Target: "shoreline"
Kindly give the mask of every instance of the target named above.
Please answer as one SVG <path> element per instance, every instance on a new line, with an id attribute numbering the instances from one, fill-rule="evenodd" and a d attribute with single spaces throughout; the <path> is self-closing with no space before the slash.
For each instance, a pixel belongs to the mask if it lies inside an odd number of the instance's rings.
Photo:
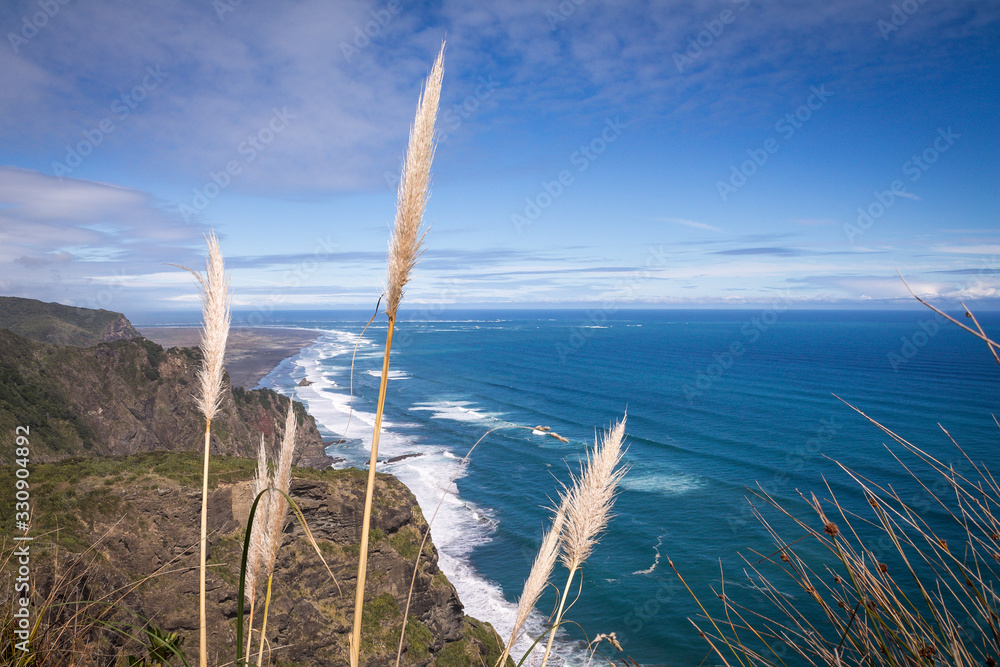
<path id="1" fill-rule="evenodd" d="M 254 389 L 262 379 L 276 368 L 282 361 L 298 354 L 304 349 L 314 344 L 322 334 L 320 330 L 285 328 L 253 327 L 232 327 L 227 343 L 224 363 L 233 387 L 242 387 L 246 389 Z M 166 348 L 175 347 L 198 347 L 200 343 L 201 328 L 197 327 L 146 326 L 136 328 L 144 337 Z"/>

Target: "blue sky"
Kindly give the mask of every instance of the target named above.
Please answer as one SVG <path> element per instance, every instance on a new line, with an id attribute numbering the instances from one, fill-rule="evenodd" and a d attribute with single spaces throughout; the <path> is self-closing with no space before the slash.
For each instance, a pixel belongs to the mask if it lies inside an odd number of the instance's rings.
<path id="1" fill-rule="evenodd" d="M 1000 123 L 1000 2 L 907 0 L 617 2 L 599 1 L 302 2 L 36 0 L 5 2 L 0 12 L 0 293 L 127 312 L 195 308 L 197 294 L 190 276 L 167 263 L 201 266 L 206 230 L 216 229 L 231 269 L 236 308 L 371 308 L 381 291 L 388 228 L 394 216 L 394 188 L 421 84 L 444 37 L 448 46 L 425 251 L 404 305 L 750 307 L 780 301 L 801 307 L 893 307 L 911 303 L 895 271 L 904 273 L 918 292 L 947 305 L 959 299 L 982 309 L 1000 308 Z"/>

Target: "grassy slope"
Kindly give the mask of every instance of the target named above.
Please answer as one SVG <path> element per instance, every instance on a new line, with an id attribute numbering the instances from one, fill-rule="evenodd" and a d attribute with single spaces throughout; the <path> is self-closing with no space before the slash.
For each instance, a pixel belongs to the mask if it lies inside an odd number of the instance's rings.
<path id="1" fill-rule="evenodd" d="M 123 317 L 121 313 L 68 306 L 15 297 L 0 297 L 0 328 L 6 328 L 27 338 L 38 341 L 78 346 L 90 346 L 98 343 L 102 332 L 112 323 Z"/>

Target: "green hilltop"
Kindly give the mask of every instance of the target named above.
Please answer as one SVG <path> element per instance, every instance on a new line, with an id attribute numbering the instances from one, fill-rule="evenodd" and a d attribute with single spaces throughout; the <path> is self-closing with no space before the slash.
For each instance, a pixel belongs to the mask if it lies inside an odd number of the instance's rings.
<path id="1" fill-rule="evenodd" d="M 103 342 L 140 337 L 139 333 L 122 313 L 70 306 L 17 297 L 0 297 L 0 328 L 7 329 L 26 338 L 41 342 L 80 347 L 88 347 Z"/>

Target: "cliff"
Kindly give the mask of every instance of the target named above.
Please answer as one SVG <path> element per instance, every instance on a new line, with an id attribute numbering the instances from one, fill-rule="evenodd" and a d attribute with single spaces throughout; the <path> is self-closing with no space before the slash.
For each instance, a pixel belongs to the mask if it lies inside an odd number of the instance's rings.
<path id="1" fill-rule="evenodd" d="M 149 642 L 123 638 L 111 625 L 142 627 L 147 620 L 165 633 L 177 633 L 189 661 L 196 657 L 198 642 L 198 539 L 201 461 L 197 454 L 157 452 L 125 457 L 70 460 L 33 467 L 31 475 L 34 520 L 31 528 L 36 605 L 49 598 L 48 621 L 100 616 L 102 623 L 60 633 L 40 631 L 38 647 L 49 637 L 53 651 L 73 649 L 94 659 L 79 664 L 114 664 L 114 656 L 147 654 Z M 287 522 L 276 566 L 266 634 L 272 648 L 271 664 L 322 666 L 346 664 L 366 476 L 359 470 L 325 471 L 297 469 L 290 490 L 337 581 L 332 580 L 293 517 Z M 426 523 L 412 494 L 394 477 L 379 474 L 376 485 L 362 647 L 362 665 L 393 664 L 414 561 Z M 255 464 L 247 459 L 218 457 L 212 461 L 208 592 L 209 664 L 225 664 L 235 657 L 236 605 L 243 532 L 252 499 L 249 483 Z M 465 616 L 455 590 L 438 568 L 435 548 L 427 543 L 418 572 L 404 638 L 403 665 L 494 665 L 501 649 L 493 628 Z M 0 484 L 13 488 L 13 468 L 0 467 Z M 0 523 L 10 524 L 14 508 L 2 507 Z M 12 587 L 5 584 L 1 596 L 9 596 Z"/>
<path id="2" fill-rule="evenodd" d="M 123 314 L 101 309 L 80 308 L 16 297 L 0 297 L 0 328 L 7 329 L 32 340 L 62 345 L 85 347 L 111 341 L 139 337 L 140 333 L 135 329 Z"/>
<path id="3" fill-rule="evenodd" d="M 32 431 L 33 461 L 50 461 L 71 456 L 110 456 L 161 450 L 176 451 L 202 451 L 204 422 L 195 405 L 196 375 L 202 358 L 198 348 L 164 348 L 140 337 L 104 343 L 85 348 L 37 343 L 6 330 L 0 330 L 0 433 L 12 433 L 16 425 L 28 425 Z M 219 414 L 213 422 L 211 453 L 254 456 L 261 432 L 270 442 L 276 425 L 283 423 L 289 399 L 269 390 L 230 389 L 227 381 Z M 299 465 L 321 467 L 330 464 L 314 419 L 296 402 L 299 434 Z M 12 456 L 8 447 L 0 451 L 0 462 L 9 462 Z"/>

